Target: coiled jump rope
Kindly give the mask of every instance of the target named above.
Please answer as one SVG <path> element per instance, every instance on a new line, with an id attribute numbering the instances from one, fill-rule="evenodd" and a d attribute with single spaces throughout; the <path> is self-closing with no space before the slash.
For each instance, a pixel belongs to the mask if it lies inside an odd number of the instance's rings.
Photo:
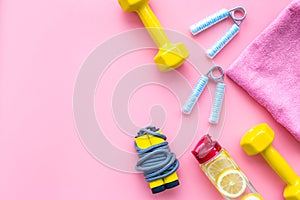
<path id="1" fill-rule="evenodd" d="M 135 148 L 140 158 L 136 165 L 136 170 L 144 173 L 144 176 L 150 187 L 153 193 L 158 193 L 171 188 L 175 187 L 179 185 L 178 177 L 175 171 L 179 168 L 179 163 L 177 159 L 175 154 L 170 152 L 166 136 L 157 128 L 153 126 L 148 126 L 150 127 L 143 128 L 138 132 L 134 142 Z"/>

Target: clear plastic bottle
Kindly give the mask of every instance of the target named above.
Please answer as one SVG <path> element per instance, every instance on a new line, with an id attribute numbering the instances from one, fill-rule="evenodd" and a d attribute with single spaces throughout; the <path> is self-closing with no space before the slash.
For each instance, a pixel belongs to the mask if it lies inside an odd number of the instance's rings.
<path id="1" fill-rule="evenodd" d="M 192 152 L 193 154 L 200 164 L 200 167 L 225 199 L 230 200 L 264 200 L 257 192 L 248 179 L 226 150 L 217 142 L 212 140 L 209 135 L 204 135 L 200 140 Z"/>

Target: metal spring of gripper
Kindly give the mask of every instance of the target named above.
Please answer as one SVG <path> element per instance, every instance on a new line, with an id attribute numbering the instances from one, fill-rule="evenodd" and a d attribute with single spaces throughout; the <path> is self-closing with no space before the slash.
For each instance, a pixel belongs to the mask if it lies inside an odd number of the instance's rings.
<path id="1" fill-rule="evenodd" d="M 207 50 L 207 56 L 212 59 L 213 58 L 234 38 L 239 31 L 240 29 L 240 25 L 245 18 L 247 13 L 244 7 L 239 6 L 229 10 L 227 9 L 222 9 L 219 11 L 209 16 L 190 26 L 190 30 L 193 35 L 195 35 L 210 27 L 219 22 L 229 17 L 230 16 L 234 22 L 234 23 L 228 31 L 224 33 L 224 34 L 220 39 L 216 41 L 212 47 Z M 236 17 L 235 14 L 236 11 L 244 13 L 242 17 Z"/>

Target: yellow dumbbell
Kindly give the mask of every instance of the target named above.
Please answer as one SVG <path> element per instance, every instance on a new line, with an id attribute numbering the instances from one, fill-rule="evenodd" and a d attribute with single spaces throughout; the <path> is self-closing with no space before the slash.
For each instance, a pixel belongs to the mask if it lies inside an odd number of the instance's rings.
<path id="1" fill-rule="evenodd" d="M 189 55 L 188 51 L 183 43 L 172 44 L 168 38 L 160 23 L 152 11 L 148 4 L 148 0 L 118 0 L 119 3 L 123 10 L 127 12 L 135 12 L 138 14 L 153 40 L 159 48 L 159 52 L 157 54 L 154 58 L 154 62 L 157 64 L 158 68 L 162 71 L 168 71 L 174 69 L 178 67 L 187 59 Z"/>
<path id="2" fill-rule="evenodd" d="M 274 139 L 274 131 L 266 124 L 261 124 L 256 126 L 247 132 L 243 137 L 240 144 L 245 152 L 249 155 L 255 155 L 260 153 L 277 174 L 282 178 L 287 185 L 284 190 L 284 198 L 288 200 L 300 200 L 300 178 L 286 161 L 276 150 L 272 145 L 271 145 Z"/>

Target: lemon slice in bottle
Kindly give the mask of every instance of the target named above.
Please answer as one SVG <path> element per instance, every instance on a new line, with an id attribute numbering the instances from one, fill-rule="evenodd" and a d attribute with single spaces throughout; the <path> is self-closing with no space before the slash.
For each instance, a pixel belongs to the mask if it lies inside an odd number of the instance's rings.
<path id="1" fill-rule="evenodd" d="M 233 169 L 228 169 L 221 173 L 217 178 L 217 187 L 221 193 L 222 194 L 227 197 L 232 198 L 236 198 L 242 195 L 246 189 L 246 181 L 243 176 L 243 175 L 239 170 Z"/>
<path id="2" fill-rule="evenodd" d="M 227 169 L 234 168 L 234 166 L 230 160 L 226 157 L 222 158 L 220 158 L 214 161 L 208 166 L 207 171 L 208 175 L 215 181 L 216 177 L 222 172 Z"/>

